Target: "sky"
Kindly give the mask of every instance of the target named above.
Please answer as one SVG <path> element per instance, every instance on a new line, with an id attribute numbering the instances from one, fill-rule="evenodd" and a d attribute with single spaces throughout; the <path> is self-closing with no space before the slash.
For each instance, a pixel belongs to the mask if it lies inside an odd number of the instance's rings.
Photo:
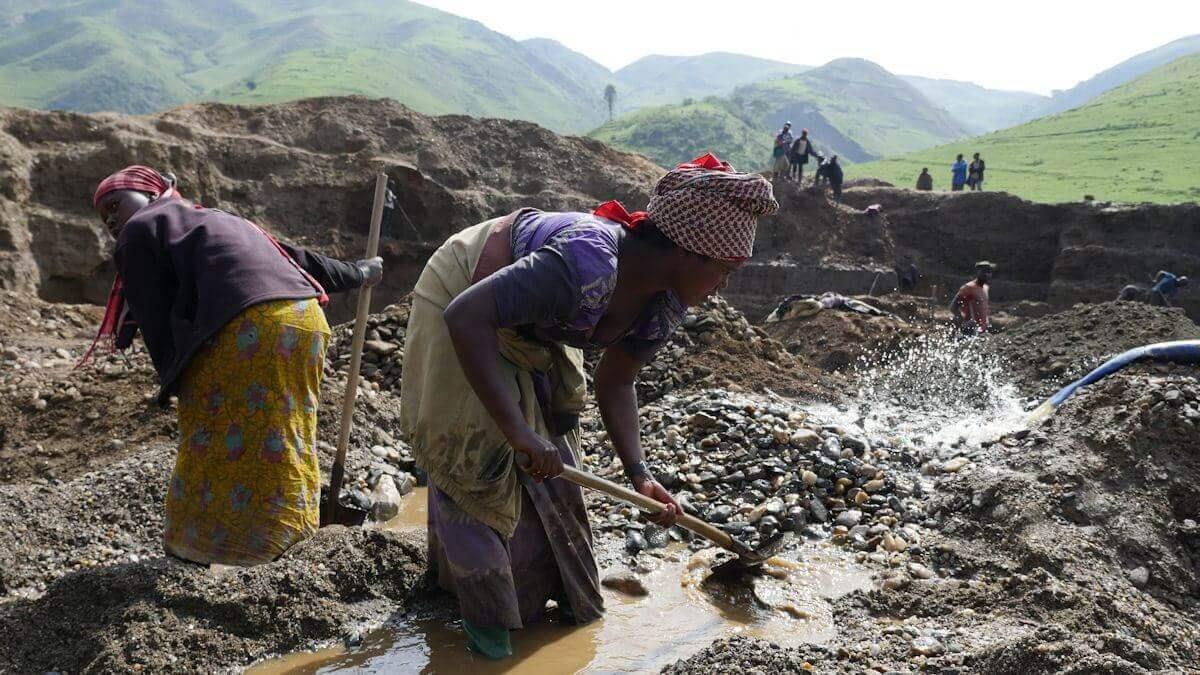
<path id="1" fill-rule="evenodd" d="M 721 50 L 815 67 L 839 57 L 861 57 L 878 63 L 893 73 L 970 81 L 991 88 L 1049 93 L 1055 89 L 1066 89 L 1134 55 L 1200 31 L 1200 3 L 1195 0 L 1140 0 L 1134 4 L 1072 0 L 968 0 L 959 2 L 896 0 L 812 1 L 739 0 L 718 2 L 631 0 L 417 0 L 423 4 L 479 21 L 492 29 L 518 39 L 547 36 L 614 70 L 649 54 L 690 55 Z"/>

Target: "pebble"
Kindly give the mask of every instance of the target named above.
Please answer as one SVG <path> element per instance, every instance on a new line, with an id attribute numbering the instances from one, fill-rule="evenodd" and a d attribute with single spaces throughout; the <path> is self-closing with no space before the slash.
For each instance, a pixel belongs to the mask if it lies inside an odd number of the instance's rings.
<path id="1" fill-rule="evenodd" d="M 372 506 L 370 510 L 371 518 L 377 522 L 384 522 L 393 518 L 399 513 L 401 496 L 393 480 L 380 480 L 371 495 Z"/>
<path id="2" fill-rule="evenodd" d="M 626 533 L 625 544 L 625 549 L 631 553 L 637 553 L 644 550 L 648 547 L 648 543 L 645 537 L 639 532 L 635 530 L 630 530 Z"/>
<path id="3" fill-rule="evenodd" d="M 644 597 L 649 595 L 649 591 L 646 587 L 642 579 L 629 570 L 624 570 L 611 573 L 605 575 L 601 582 L 604 587 L 612 589 L 629 596 L 638 597 Z"/>
<path id="4" fill-rule="evenodd" d="M 945 462 L 942 466 L 942 471 L 948 473 L 955 473 L 959 471 L 970 463 L 969 459 L 965 457 L 957 457 Z"/>
<path id="5" fill-rule="evenodd" d="M 909 572 L 914 578 L 921 579 L 930 579 L 935 576 L 934 572 L 926 566 L 915 562 L 913 562 L 908 565 Z"/>
<path id="6" fill-rule="evenodd" d="M 935 637 L 916 637 L 911 643 L 910 650 L 913 655 L 930 657 L 942 655 L 945 651 L 945 646 Z"/>
<path id="7" fill-rule="evenodd" d="M 1136 587 L 1143 588 L 1149 583 L 1150 577 L 1150 571 L 1144 566 L 1140 566 L 1128 571 L 1128 576 L 1131 583 Z"/>
<path id="8" fill-rule="evenodd" d="M 852 509 L 844 511 L 838 515 L 835 521 L 835 524 L 845 527 L 850 528 L 857 526 L 863 517 L 863 512 L 856 509 Z"/>

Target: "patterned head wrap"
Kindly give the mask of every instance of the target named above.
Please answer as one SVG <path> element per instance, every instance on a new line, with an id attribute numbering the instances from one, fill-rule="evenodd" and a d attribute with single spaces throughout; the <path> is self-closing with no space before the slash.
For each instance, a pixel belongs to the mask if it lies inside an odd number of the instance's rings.
<path id="1" fill-rule="evenodd" d="M 101 199 L 109 193 L 120 190 L 134 190 L 161 195 L 170 191 L 171 187 L 158 171 L 145 166 L 132 165 L 107 177 L 98 184 L 93 200 L 93 207 L 98 208 Z"/>
<path id="2" fill-rule="evenodd" d="M 659 180 L 645 212 L 627 213 L 618 202 L 607 202 L 594 211 L 598 215 L 622 222 L 632 229 L 642 220 L 650 218 L 662 233 L 680 247 L 697 254 L 720 260 L 737 261 L 748 259 L 752 255 L 757 217 L 776 213 L 779 206 L 773 195 L 772 184 L 761 175 L 740 173 L 710 152 L 669 172 Z"/>

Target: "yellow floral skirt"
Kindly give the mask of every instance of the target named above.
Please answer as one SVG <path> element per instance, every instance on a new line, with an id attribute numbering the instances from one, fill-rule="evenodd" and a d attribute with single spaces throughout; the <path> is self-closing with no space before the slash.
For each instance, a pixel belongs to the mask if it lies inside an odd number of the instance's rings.
<path id="1" fill-rule="evenodd" d="M 256 305 L 240 313 L 201 348 L 188 365 L 180 382 L 178 408 L 181 441 L 166 500 L 164 543 L 167 553 L 202 564 L 251 565 L 269 562 L 318 529 L 320 481 L 316 450 L 319 391 L 330 328 L 316 299 L 274 301 Z"/>

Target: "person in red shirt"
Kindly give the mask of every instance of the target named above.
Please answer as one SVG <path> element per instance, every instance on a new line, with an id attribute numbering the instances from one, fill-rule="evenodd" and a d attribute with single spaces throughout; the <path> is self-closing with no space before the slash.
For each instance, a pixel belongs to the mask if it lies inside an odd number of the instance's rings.
<path id="1" fill-rule="evenodd" d="M 988 332 L 990 328 L 989 313 L 989 284 L 994 268 L 993 263 L 982 261 L 975 264 L 976 277 L 961 287 L 951 303 L 950 310 L 955 324 L 964 335 L 978 335 Z"/>

